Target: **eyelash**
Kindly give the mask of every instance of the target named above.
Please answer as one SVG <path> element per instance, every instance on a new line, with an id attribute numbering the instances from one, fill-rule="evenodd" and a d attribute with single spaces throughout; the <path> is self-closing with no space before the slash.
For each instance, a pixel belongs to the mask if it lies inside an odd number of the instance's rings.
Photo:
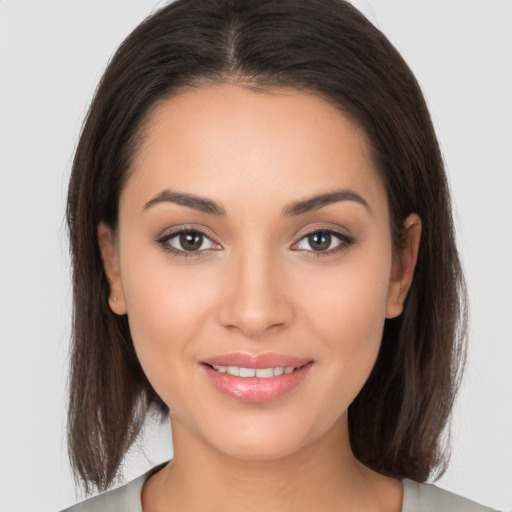
<path id="1" fill-rule="evenodd" d="M 199 250 L 195 251 L 188 251 L 177 249 L 169 245 L 169 241 L 183 234 L 193 234 L 202 236 L 205 239 L 209 240 L 214 243 L 211 238 L 199 229 L 185 228 L 166 234 L 160 238 L 155 241 L 166 251 L 170 253 L 174 256 L 182 257 L 187 258 L 197 258 L 204 257 L 205 253 L 208 249 Z"/>
<path id="2" fill-rule="evenodd" d="M 310 257 L 315 258 L 329 256 L 347 251 L 356 242 L 353 238 L 341 232 L 335 230 L 331 228 L 327 229 L 318 228 L 306 233 L 293 245 L 297 245 L 311 235 L 320 233 L 336 237 L 340 242 L 332 249 L 324 251 L 306 250 Z M 155 241 L 165 250 L 175 256 L 187 258 L 198 258 L 206 256 L 205 252 L 213 249 L 199 249 L 196 251 L 187 251 L 175 248 L 169 245 L 169 241 L 183 234 L 191 234 L 200 235 L 214 244 L 210 237 L 200 230 L 196 229 L 181 229 L 164 235 Z M 304 249 L 291 249 L 297 251 Z"/>
<path id="3" fill-rule="evenodd" d="M 334 248 L 324 251 L 307 250 L 308 256 L 314 258 L 325 257 L 345 252 L 355 243 L 355 239 L 339 231 L 329 228 L 324 229 L 322 228 L 316 228 L 304 234 L 294 245 L 296 245 L 311 235 L 320 233 L 330 235 L 328 236 L 333 236 L 339 240 L 339 243 Z M 297 251 L 302 249 L 293 249 Z"/>

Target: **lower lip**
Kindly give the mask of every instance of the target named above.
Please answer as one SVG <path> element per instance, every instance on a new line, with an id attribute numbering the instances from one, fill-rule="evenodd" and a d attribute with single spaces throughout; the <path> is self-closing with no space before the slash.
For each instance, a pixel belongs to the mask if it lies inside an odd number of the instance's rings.
<path id="1" fill-rule="evenodd" d="M 226 373 L 221 373 L 204 364 L 202 365 L 211 383 L 220 391 L 229 397 L 241 402 L 254 403 L 264 403 L 276 400 L 298 386 L 305 377 L 312 366 L 312 361 L 296 369 L 291 373 L 265 379 L 261 378 L 248 378 L 232 376 Z"/>

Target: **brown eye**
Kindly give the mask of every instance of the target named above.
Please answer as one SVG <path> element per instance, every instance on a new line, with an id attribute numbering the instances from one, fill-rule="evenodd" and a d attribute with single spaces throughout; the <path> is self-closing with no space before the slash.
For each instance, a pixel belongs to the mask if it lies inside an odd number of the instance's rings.
<path id="1" fill-rule="evenodd" d="M 196 251 L 202 247 L 204 237 L 201 233 L 195 232 L 184 232 L 179 235 L 179 242 L 181 246 L 182 250 L 189 251 Z"/>
<path id="2" fill-rule="evenodd" d="M 292 250 L 297 250 L 309 252 L 311 255 L 326 256 L 334 254 L 348 249 L 354 244 L 355 240 L 350 236 L 331 230 L 320 229 L 305 235 L 292 247 Z"/>
<path id="3" fill-rule="evenodd" d="M 316 251 L 324 251 L 330 248 L 332 240 L 332 235 L 328 232 L 323 231 L 319 231 L 308 235 L 308 242 L 311 248 Z"/>
<path id="4" fill-rule="evenodd" d="M 196 230 L 180 230 L 166 235 L 156 241 L 164 249 L 174 255 L 181 256 L 190 256 L 194 253 L 200 255 L 209 250 L 218 250 L 222 248 L 219 245 L 213 242 L 208 236 L 201 232 Z"/>

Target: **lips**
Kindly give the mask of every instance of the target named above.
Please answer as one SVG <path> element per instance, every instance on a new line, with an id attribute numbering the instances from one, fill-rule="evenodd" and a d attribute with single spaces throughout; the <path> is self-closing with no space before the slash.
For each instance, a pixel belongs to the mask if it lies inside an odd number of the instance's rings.
<path id="1" fill-rule="evenodd" d="M 259 369 L 271 367 L 299 367 L 311 361 L 310 359 L 300 358 L 272 353 L 268 353 L 255 355 L 242 353 L 232 353 L 209 358 L 202 360 L 201 363 L 208 364 L 212 366 L 233 366 Z"/>
<path id="2" fill-rule="evenodd" d="M 261 403 L 276 400 L 298 386 L 304 378 L 313 364 L 313 360 L 271 353 L 257 355 L 234 353 L 214 357 L 202 360 L 201 364 L 210 382 L 216 389 L 229 397 L 239 401 L 254 403 Z"/>

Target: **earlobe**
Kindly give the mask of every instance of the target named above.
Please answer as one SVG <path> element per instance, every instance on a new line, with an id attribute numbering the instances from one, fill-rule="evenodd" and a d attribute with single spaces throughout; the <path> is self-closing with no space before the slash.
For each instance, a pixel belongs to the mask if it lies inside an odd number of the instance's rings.
<path id="1" fill-rule="evenodd" d="M 98 238 L 98 242 L 104 269 L 110 289 L 110 295 L 108 300 L 111 310 L 120 316 L 127 313 L 119 266 L 118 257 L 116 250 L 113 231 L 105 223 L 101 222 L 98 226 L 97 234 Z"/>
<path id="2" fill-rule="evenodd" d="M 421 236 L 422 223 L 420 218 L 417 214 L 411 213 L 404 222 L 404 241 L 403 245 L 397 252 L 393 265 L 392 274 L 388 290 L 388 297 L 386 311 L 386 318 L 394 318 L 400 315 L 403 310 L 403 305 L 413 280 L 414 272 L 417 260 Z"/>

